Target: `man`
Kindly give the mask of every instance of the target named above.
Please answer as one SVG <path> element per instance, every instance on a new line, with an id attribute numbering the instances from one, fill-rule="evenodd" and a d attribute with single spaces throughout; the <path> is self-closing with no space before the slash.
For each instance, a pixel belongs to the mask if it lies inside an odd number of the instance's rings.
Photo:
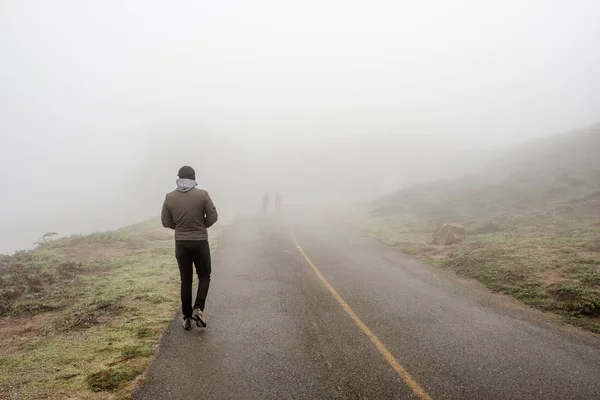
<path id="1" fill-rule="evenodd" d="M 184 329 L 192 330 L 191 320 L 195 321 L 197 326 L 206 327 L 206 320 L 204 314 L 205 303 L 210 283 L 211 267 L 211 257 L 207 229 L 213 225 L 218 219 L 217 211 L 207 191 L 196 188 L 196 178 L 194 169 L 189 166 L 184 166 L 178 171 L 177 189 L 167 194 L 162 209 L 161 218 L 163 226 L 175 230 L 175 253 L 180 272 L 181 284 L 181 297 Z M 195 266 L 199 281 L 196 298 L 192 309 L 192 298 L 193 266 Z"/>

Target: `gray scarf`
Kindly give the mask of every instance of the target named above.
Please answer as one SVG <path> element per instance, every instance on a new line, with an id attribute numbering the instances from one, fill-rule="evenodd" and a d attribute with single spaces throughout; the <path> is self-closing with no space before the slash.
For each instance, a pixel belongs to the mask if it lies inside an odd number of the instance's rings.
<path id="1" fill-rule="evenodd" d="M 197 186 L 197 184 L 195 180 L 189 179 L 183 179 L 179 178 L 181 179 L 177 179 L 176 184 L 177 182 L 177 191 L 182 192 L 187 192 L 191 190 L 195 187 Z"/>

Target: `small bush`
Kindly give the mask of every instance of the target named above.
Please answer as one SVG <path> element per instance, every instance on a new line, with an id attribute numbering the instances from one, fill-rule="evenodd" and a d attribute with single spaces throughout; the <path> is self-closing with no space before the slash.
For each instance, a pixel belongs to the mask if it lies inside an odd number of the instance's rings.
<path id="1" fill-rule="evenodd" d="M 146 327 L 141 327 L 143 328 L 139 328 L 136 333 L 136 337 L 139 339 L 151 338 L 152 337 L 155 335 L 155 331 L 151 329 Z"/>
<path id="2" fill-rule="evenodd" d="M 68 318 L 64 323 L 63 330 L 82 330 L 87 329 L 98 324 L 98 314 L 76 312 Z"/>
<path id="3" fill-rule="evenodd" d="M 592 293 L 586 293 L 579 298 L 573 303 L 570 306 L 570 310 L 578 314 L 589 316 L 600 316 L 600 297 Z"/>
<path id="4" fill-rule="evenodd" d="M 583 284 L 593 287 L 594 286 L 600 286 L 600 265 L 593 263 L 583 263 L 585 264 L 580 264 L 573 268 L 571 271 L 576 279 Z"/>
<path id="5" fill-rule="evenodd" d="M 90 374 L 85 378 L 86 383 L 92 392 L 110 391 L 114 391 L 122 387 L 129 382 L 133 380 L 138 376 L 140 372 L 128 367 L 115 368 L 107 369 Z"/>
<path id="6" fill-rule="evenodd" d="M 120 302 L 120 298 L 99 298 L 80 305 L 77 308 L 73 309 L 69 315 L 61 320 L 57 321 L 57 329 L 62 331 L 79 330 L 87 329 L 102 323 L 103 322 L 99 318 L 103 316 L 115 316 L 120 314 L 125 309 Z"/>
<path id="7" fill-rule="evenodd" d="M 127 359 L 139 357 L 146 357 L 150 355 L 151 355 L 151 350 L 141 345 L 136 345 L 132 346 L 127 346 L 122 349 L 121 354 L 124 359 Z"/>
<path id="8" fill-rule="evenodd" d="M 565 310 L 575 314 L 587 316 L 596 316 L 600 315 L 600 297 L 598 294 L 593 292 L 578 285 L 569 285 L 561 284 L 549 289 L 549 291 L 558 301 L 562 303 L 562 308 Z"/>
<path id="9" fill-rule="evenodd" d="M 64 278 L 72 277 L 78 274 L 84 270 L 80 262 L 71 261 L 67 261 L 62 263 L 57 266 L 57 271 L 59 275 Z"/>

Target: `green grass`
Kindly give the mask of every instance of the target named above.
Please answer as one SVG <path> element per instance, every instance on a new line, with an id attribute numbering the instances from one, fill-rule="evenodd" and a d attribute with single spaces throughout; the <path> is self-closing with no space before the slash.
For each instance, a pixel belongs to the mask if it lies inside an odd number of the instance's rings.
<path id="1" fill-rule="evenodd" d="M 139 375 L 140 371 L 129 367 L 120 367 L 116 368 L 112 368 L 106 369 L 87 375 L 85 381 L 92 392 L 111 392 L 121 388 L 134 379 Z"/>
<path id="2" fill-rule="evenodd" d="M 408 189 L 378 203 L 373 214 L 363 224 L 364 229 L 382 242 L 402 252 L 412 255 L 437 267 L 453 271 L 459 275 L 478 280 L 492 290 L 510 295 L 528 305 L 560 315 L 566 321 L 600 334 L 600 225 L 598 181 L 594 179 L 587 188 L 578 187 L 574 192 L 560 192 L 560 197 L 545 197 L 541 203 L 536 199 L 522 194 L 517 207 L 510 199 L 510 191 L 503 196 L 501 188 L 479 195 L 475 207 L 470 199 L 479 189 L 448 186 L 443 190 L 434 185 L 428 188 Z M 442 222 L 459 222 L 467 228 L 467 237 L 464 242 L 450 246 L 439 246 L 432 244 L 432 233 Z M 530 194 L 536 192 L 536 186 L 531 182 Z"/>
<path id="3" fill-rule="evenodd" d="M 61 239 L 34 250 L 3 257 L 0 261 L 0 292 L 2 301 L 0 329 L 0 398 L 15 399 L 35 399 L 39 398 L 118 399 L 128 398 L 134 387 L 136 380 L 145 370 L 156 351 L 161 335 L 179 308 L 179 273 L 174 259 L 172 235 L 157 221 L 151 221 L 112 232 Z M 211 247 L 217 247 L 220 232 L 218 228 L 211 231 Z"/>

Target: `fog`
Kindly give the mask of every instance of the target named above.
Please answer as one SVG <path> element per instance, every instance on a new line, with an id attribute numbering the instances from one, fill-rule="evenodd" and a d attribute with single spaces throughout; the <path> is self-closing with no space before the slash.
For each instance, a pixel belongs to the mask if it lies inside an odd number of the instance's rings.
<path id="1" fill-rule="evenodd" d="M 229 211 L 257 209 L 263 192 L 281 190 L 287 202 L 348 201 L 369 199 L 414 182 L 455 176 L 479 167 L 496 149 L 600 121 L 600 3 L 596 1 L 326 1 L 108 1 L 55 1 L 0 0 L 0 253 L 26 247 L 48 230 L 66 234 L 117 228 L 158 214 L 165 193 L 173 189 L 178 168 L 186 163 L 196 168 L 199 185 L 209 190 L 218 208 Z"/>

